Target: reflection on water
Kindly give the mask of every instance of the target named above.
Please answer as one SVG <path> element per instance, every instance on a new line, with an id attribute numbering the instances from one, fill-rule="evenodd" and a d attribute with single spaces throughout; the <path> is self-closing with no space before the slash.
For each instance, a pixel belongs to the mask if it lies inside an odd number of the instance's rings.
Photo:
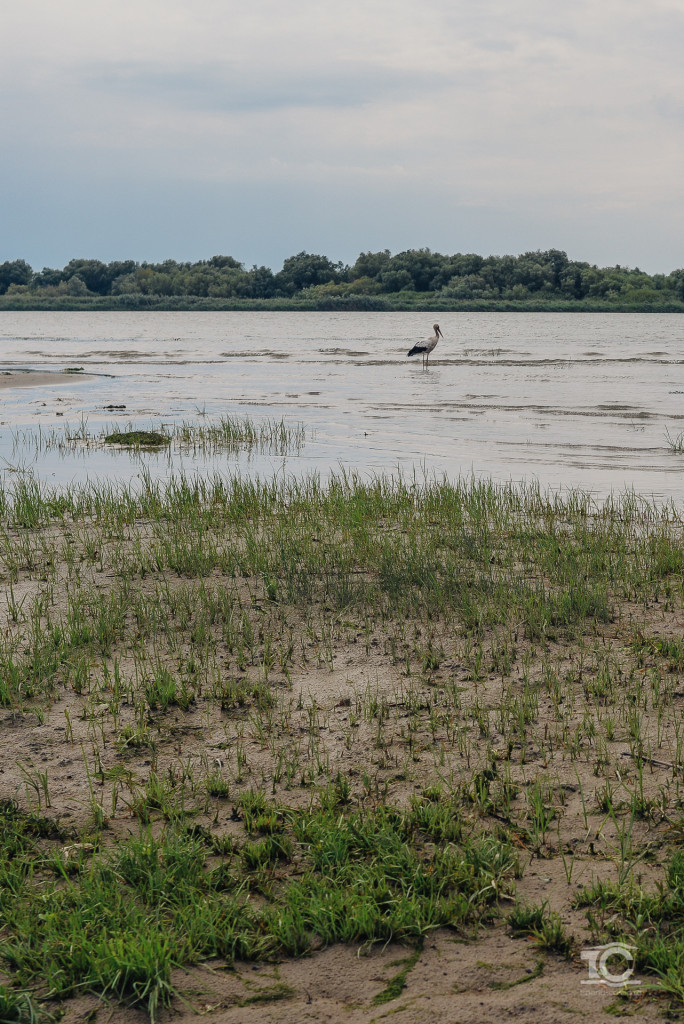
<path id="1" fill-rule="evenodd" d="M 48 387 L 0 391 L 0 467 L 5 477 L 23 467 L 56 484 L 82 478 L 133 479 L 147 468 L 157 477 L 179 471 L 328 472 L 341 464 L 365 472 L 393 471 L 488 475 L 500 481 L 536 478 L 549 487 L 580 486 L 601 495 L 630 488 L 650 496 L 684 498 L 684 454 L 673 452 L 666 441 L 684 432 L 684 317 L 679 314 L 565 314 L 471 313 L 439 314 L 443 335 L 426 371 L 405 356 L 412 343 L 430 332 L 433 315 L 410 313 L 5 313 L 0 313 L 0 359 L 6 368 L 60 369 L 76 365 L 101 376 L 87 382 L 72 378 Z M 130 425 L 159 427 L 187 420 L 210 422 L 228 414 L 302 422 L 314 433 L 297 454 L 281 454 L 240 449 L 218 452 L 47 451 L 12 443 L 18 427 L 48 430 L 86 418 L 89 430 Z"/>

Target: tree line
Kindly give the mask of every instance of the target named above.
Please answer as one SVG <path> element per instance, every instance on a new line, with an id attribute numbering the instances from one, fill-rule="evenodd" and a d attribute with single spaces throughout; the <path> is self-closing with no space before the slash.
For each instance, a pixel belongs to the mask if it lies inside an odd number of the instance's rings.
<path id="1" fill-rule="evenodd" d="M 326 256 L 301 252 L 286 259 L 278 273 L 265 266 L 247 267 L 231 256 L 217 256 L 195 262 L 168 260 L 160 263 L 74 259 L 61 269 L 45 268 L 37 272 L 23 259 L 0 263 L 0 293 L 3 308 L 57 307 L 78 308 L 94 304 L 110 308 L 212 308 L 227 308 L 255 304 L 269 307 L 389 309 L 404 308 L 486 308 L 494 306 L 604 307 L 678 308 L 684 305 L 684 269 L 652 276 L 636 268 L 617 266 L 604 268 L 571 259 L 560 249 L 530 252 L 515 256 L 444 255 L 425 248 L 391 254 L 389 250 L 361 253 L 352 266 L 333 262 Z"/>

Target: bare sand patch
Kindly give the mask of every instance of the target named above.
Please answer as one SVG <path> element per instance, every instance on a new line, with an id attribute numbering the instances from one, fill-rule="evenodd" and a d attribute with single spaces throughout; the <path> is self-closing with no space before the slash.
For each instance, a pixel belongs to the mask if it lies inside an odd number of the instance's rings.
<path id="1" fill-rule="evenodd" d="M 67 372 L 11 370 L 0 370 L 0 391 L 13 388 L 46 387 L 44 386 L 60 385 L 72 383 L 74 379 L 81 380 L 95 380 L 95 375 L 85 373 L 80 371 L 76 372 Z"/>

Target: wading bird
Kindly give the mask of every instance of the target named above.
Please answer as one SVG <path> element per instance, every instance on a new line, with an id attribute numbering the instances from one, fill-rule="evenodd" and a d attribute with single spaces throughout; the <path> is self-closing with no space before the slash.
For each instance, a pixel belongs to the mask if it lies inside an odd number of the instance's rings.
<path id="1" fill-rule="evenodd" d="M 441 330 L 438 324 L 433 324 L 434 335 L 427 339 L 416 343 L 407 354 L 408 358 L 417 354 L 422 354 L 422 362 L 424 367 L 428 366 L 429 356 L 436 346 L 440 338 L 443 337 Z"/>

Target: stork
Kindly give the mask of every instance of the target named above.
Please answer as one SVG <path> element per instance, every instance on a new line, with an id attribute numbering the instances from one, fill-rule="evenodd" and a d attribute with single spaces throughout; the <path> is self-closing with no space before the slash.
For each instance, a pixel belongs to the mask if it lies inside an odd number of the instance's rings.
<path id="1" fill-rule="evenodd" d="M 434 335 L 427 339 L 416 343 L 407 354 L 408 357 L 418 354 L 422 354 L 422 366 L 428 367 L 429 356 L 436 346 L 439 340 L 443 335 L 438 324 L 433 324 Z"/>

